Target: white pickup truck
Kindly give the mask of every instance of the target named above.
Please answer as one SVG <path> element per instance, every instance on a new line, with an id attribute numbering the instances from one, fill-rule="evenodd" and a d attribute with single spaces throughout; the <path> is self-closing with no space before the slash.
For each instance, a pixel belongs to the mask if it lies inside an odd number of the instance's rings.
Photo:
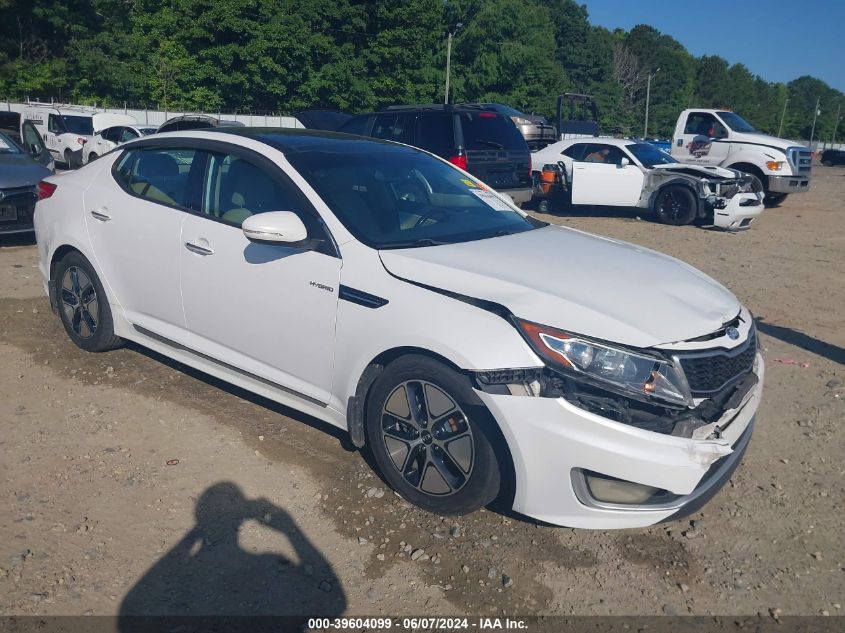
<path id="1" fill-rule="evenodd" d="M 736 113 L 724 110 L 696 108 L 684 110 L 678 118 L 671 148 L 671 155 L 680 162 L 699 165 L 726 167 L 741 171 L 753 177 L 755 190 L 764 192 L 766 206 L 775 206 L 781 203 L 788 194 L 808 191 L 810 182 L 812 153 L 809 148 L 759 132 Z"/>

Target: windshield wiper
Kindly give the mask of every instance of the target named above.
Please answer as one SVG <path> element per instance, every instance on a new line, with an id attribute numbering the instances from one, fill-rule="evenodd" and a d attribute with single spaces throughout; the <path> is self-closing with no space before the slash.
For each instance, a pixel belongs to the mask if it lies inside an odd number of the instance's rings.
<path id="1" fill-rule="evenodd" d="M 485 144 L 500 150 L 504 149 L 503 145 L 494 141 L 487 140 L 483 139 L 474 139 L 475 142 Z"/>
<path id="2" fill-rule="evenodd" d="M 379 248 L 384 249 L 394 249 L 409 248 L 444 245 L 453 243 L 452 242 L 440 241 L 429 238 L 419 238 L 419 239 L 402 242 L 390 242 L 379 245 Z"/>

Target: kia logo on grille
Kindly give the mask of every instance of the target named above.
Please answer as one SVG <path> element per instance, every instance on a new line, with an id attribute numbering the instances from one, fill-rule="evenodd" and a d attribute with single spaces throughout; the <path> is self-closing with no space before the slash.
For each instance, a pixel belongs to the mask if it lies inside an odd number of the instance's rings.
<path id="1" fill-rule="evenodd" d="M 731 326 L 727 328 L 726 329 L 726 335 L 732 340 L 736 340 L 739 338 L 740 334 L 736 327 Z"/>

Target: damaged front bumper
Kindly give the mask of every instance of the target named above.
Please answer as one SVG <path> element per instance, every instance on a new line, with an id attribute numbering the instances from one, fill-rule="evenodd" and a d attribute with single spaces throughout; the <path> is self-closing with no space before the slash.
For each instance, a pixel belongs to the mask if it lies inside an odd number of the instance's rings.
<path id="1" fill-rule="evenodd" d="M 738 465 L 750 439 L 763 388 L 764 364 L 759 354 L 754 368 L 758 381 L 741 401 L 708 426 L 706 437 L 702 438 L 703 427 L 692 437 L 682 437 L 650 431 L 614 421 L 581 408 L 562 397 L 518 397 L 479 390 L 475 391 L 498 421 L 510 449 L 516 476 L 513 510 L 540 520 L 569 527 L 604 529 L 641 527 L 676 518 L 697 510 L 723 486 Z"/>
<path id="2" fill-rule="evenodd" d="M 762 194 L 746 192 L 736 194 L 729 199 L 721 198 L 716 198 L 710 202 L 713 210 L 713 226 L 732 231 L 743 230 L 749 228 L 754 219 L 763 212 L 764 206 Z"/>

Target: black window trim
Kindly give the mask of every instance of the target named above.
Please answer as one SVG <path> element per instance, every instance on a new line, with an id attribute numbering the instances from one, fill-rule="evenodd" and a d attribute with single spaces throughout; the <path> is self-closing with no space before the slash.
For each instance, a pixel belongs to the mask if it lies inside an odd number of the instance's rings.
<path id="1" fill-rule="evenodd" d="M 209 158 L 212 153 L 232 154 L 251 161 L 267 171 L 277 183 L 290 189 L 296 197 L 300 199 L 302 212 L 312 215 L 317 222 L 324 235 L 314 237 L 321 242 L 314 250 L 323 254 L 341 259 L 339 248 L 329 228 L 320 214 L 305 194 L 276 163 L 257 151 L 217 139 L 197 138 L 168 139 L 160 138 L 149 138 L 131 143 L 112 150 L 127 153 L 137 150 L 154 149 L 182 149 L 206 152 L 206 157 L 202 178 L 203 184 L 208 176 Z M 123 186 L 116 174 L 117 168 L 123 159 L 122 155 L 112 163 L 111 174 L 116 184 L 129 195 L 144 201 L 180 211 L 240 230 L 235 224 L 190 208 L 179 205 L 170 205 L 144 197 Z M 205 205 L 205 186 L 200 194 L 200 204 L 203 209 Z"/>

